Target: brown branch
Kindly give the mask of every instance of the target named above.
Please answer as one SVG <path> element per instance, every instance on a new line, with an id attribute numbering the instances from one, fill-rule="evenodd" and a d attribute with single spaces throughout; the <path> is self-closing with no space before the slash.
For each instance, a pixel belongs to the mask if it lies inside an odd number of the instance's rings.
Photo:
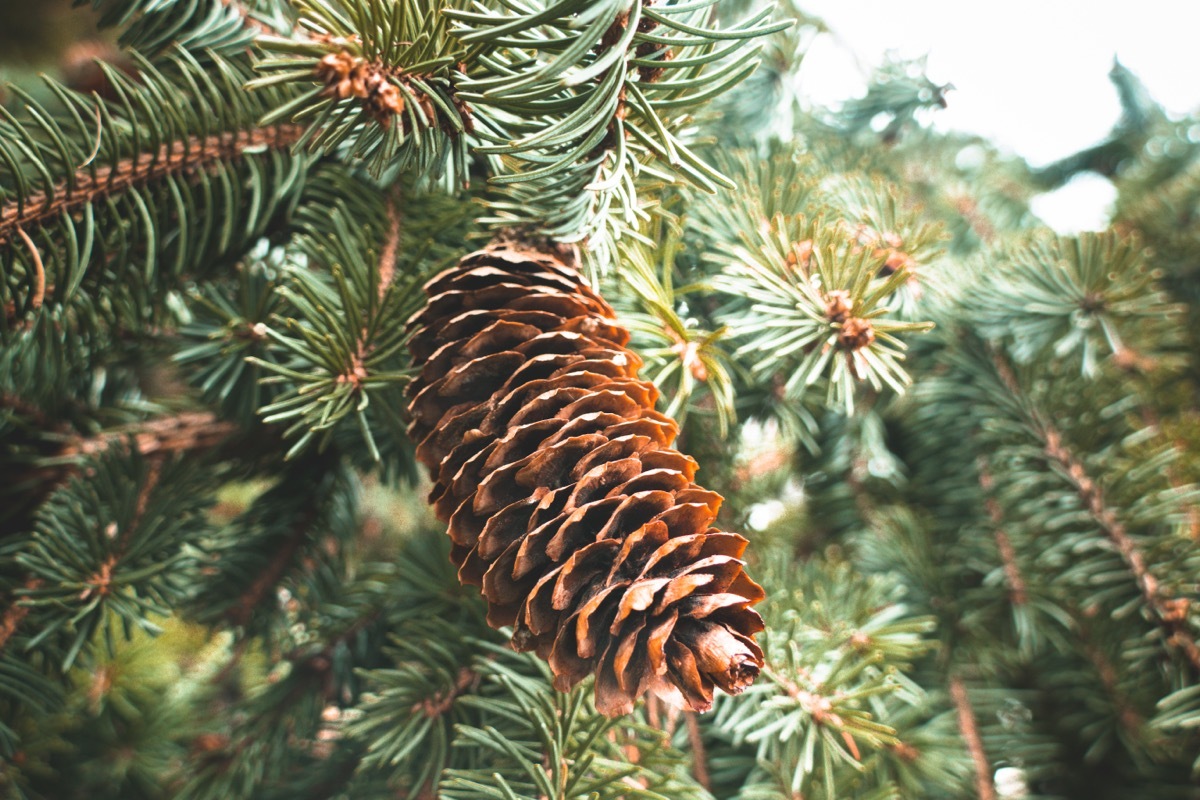
<path id="1" fill-rule="evenodd" d="M 697 782 L 706 790 L 711 790 L 711 780 L 707 765 L 707 755 L 699 725 L 697 715 L 691 712 L 685 712 L 684 716 L 687 730 L 689 745 L 692 751 L 693 774 Z"/>
<path id="2" fill-rule="evenodd" d="M 40 456 L 56 463 L 11 475 L 0 470 L 0 480 L 21 480 L 30 484 L 21 497 L 22 505 L 32 508 L 78 473 L 83 457 L 98 455 L 123 442 L 132 441 L 134 451 L 143 456 L 159 457 L 177 453 L 214 450 L 232 441 L 239 428 L 232 423 L 220 420 L 208 412 L 183 412 L 115 429 L 90 437 L 68 437 L 53 451 Z M 16 532 L 19 522 L 0 522 L 0 537 Z M 19 398 L 3 396 L 0 403 L 23 413 Z M 40 421 L 34 420 L 44 428 L 51 429 L 50 422 L 43 417 Z M 244 442 L 238 441 L 239 448 L 245 449 Z"/>
<path id="3" fill-rule="evenodd" d="M 31 307 L 36 310 L 42 306 L 45 297 L 46 285 L 45 267 L 39 251 L 33 241 L 23 228 L 18 227 L 15 231 L 29 250 L 35 272 L 33 292 L 30 302 Z"/>
<path id="4" fill-rule="evenodd" d="M 401 232 L 401 217 L 398 206 L 398 200 L 395 193 L 390 193 L 387 200 L 387 214 L 389 225 L 386 237 L 379 261 L 379 277 L 378 296 L 381 301 L 394 279 Z"/>
<path id="5" fill-rule="evenodd" d="M 433 696 L 414 704 L 411 709 L 413 713 L 420 713 L 430 718 L 437 718 L 448 712 L 453 706 L 458 697 L 478 683 L 479 675 L 469 667 L 461 667 L 456 676 L 454 684 L 445 691 L 437 693 Z"/>
<path id="6" fill-rule="evenodd" d="M 1003 525 L 1003 513 L 992 493 L 994 486 L 994 479 L 991 473 L 986 459 L 981 458 L 979 469 L 979 482 L 985 494 L 985 508 L 993 526 L 993 534 L 1002 563 L 1012 603 L 1019 606 L 1025 604 L 1028 600 L 1027 586 L 1018 564 L 1016 551 Z"/>
<path id="7" fill-rule="evenodd" d="M 1119 686 L 1118 674 L 1113 664 L 1101 650 L 1084 636 L 1082 645 L 1084 653 L 1095 668 L 1102 685 L 1114 703 L 1119 721 L 1126 730 L 1133 732 L 1140 730 L 1144 722 L 1142 717 Z"/>
<path id="8" fill-rule="evenodd" d="M 265 35 L 279 35 L 280 32 L 268 25 L 253 17 L 249 11 L 242 3 L 237 0 L 220 0 L 221 3 L 232 10 L 239 15 L 242 19 L 244 26 L 249 29 Z"/>
<path id="9" fill-rule="evenodd" d="M 107 451 L 113 444 L 132 439 L 137 452 L 143 456 L 159 455 L 212 449 L 223 443 L 239 429 L 234 423 L 218 419 L 215 415 L 207 412 L 182 412 L 177 414 L 158 418 L 105 432 L 92 437 L 75 439 L 64 444 L 58 455 L 64 458 L 95 455 Z"/>
<path id="10" fill-rule="evenodd" d="M 114 165 L 80 168 L 70 179 L 59 182 L 53 189 L 28 195 L 22 201 L 11 201 L 0 209 L 0 245 L 8 244 L 19 231 L 38 228 L 64 213 L 68 214 L 98 200 L 170 175 L 199 171 L 214 163 L 243 157 L 247 150 L 265 147 L 276 149 L 287 148 L 299 140 L 304 127 L 292 123 L 188 138 L 164 144 L 155 151 L 120 160 Z"/>
<path id="11" fill-rule="evenodd" d="M 995 791 L 991 767 L 980 735 L 974 710 L 970 703 L 964 683 L 960 677 L 954 675 L 949 681 L 949 693 L 956 709 L 960 732 L 966 744 L 974 765 L 976 790 L 979 800 L 996 800 L 997 796 Z"/>
<path id="12" fill-rule="evenodd" d="M 243 626 L 248 623 L 254 611 L 272 589 L 276 586 L 292 563 L 297 552 L 308 536 L 309 531 L 317 516 L 316 508 L 311 505 L 293 526 L 285 541 L 276 550 L 266 568 L 242 594 L 227 615 L 230 623 L 236 626 Z"/>
<path id="13" fill-rule="evenodd" d="M 14 598 L 12 603 L 0 616 L 0 653 L 4 649 L 10 639 L 30 611 L 30 607 L 19 604 L 18 599 Z M 31 576 L 25 582 L 21 591 L 25 592 L 32 591 L 40 587 L 42 580 Z"/>

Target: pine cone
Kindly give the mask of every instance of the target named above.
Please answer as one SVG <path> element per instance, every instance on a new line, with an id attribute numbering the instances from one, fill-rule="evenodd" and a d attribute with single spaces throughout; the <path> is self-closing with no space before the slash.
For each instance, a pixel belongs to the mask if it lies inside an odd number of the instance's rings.
<path id="1" fill-rule="evenodd" d="M 435 484 L 430 497 L 440 519 L 447 522 L 461 582 L 482 586 L 492 626 L 514 625 L 513 644 L 518 650 L 534 650 L 551 665 L 556 688 L 566 691 L 593 672 L 597 707 L 609 716 L 630 712 L 637 697 L 648 690 L 679 707 L 703 712 L 711 707 L 714 685 L 733 695 L 752 684 L 762 665 L 762 653 L 752 637 L 764 627 L 751 605 L 763 599 L 762 589 L 747 576 L 739 559 L 747 543 L 743 536 L 711 528 L 723 498 L 692 483 L 697 464 L 670 446 L 679 431 L 674 421 L 654 410 L 657 390 L 636 377 L 642 361 L 625 347 L 630 334 L 614 322 L 615 313 L 562 258 L 515 243 L 495 243 L 432 279 L 425 287 L 430 301 L 409 323 L 411 353 L 422 371 L 410 387 L 411 432 Z"/>

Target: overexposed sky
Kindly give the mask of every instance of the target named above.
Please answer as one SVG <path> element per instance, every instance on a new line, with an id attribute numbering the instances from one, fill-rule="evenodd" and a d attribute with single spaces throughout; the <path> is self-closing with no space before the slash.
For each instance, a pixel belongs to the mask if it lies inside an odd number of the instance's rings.
<path id="1" fill-rule="evenodd" d="M 1011 0 L 1001 3 L 990 0 L 806 0 L 803 8 L 825 19 L 836 36 L 818 38 L 801 71 L 801 88 L 814 103 L 833 104 L 862 93 L 870 69 L 890 50 L 905 58 L 928 54 L 928 74 L 934 82 L 955 84 L 947 109 L 931 116 L 936 127 L 979 133 L 1040 166 L 1102 140 L 1120 115 L 1119 102 L 1107 76 L 1114 55 L 1143 80 L 1153 96 L 1171 112 L 1184 113 L 1200 107 L 1200 0 Z M 1086 178 L 1041 201 L 1035 209 L 1053 226 L 1068 230 L 1101 226 L 1112 191 L 1106 180 Z"/>

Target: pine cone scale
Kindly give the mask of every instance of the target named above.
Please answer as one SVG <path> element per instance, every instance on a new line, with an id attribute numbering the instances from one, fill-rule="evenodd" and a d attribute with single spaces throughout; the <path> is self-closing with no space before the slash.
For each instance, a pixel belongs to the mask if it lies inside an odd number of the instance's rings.
<path id="1" fill-rule="evenodd" d="M 716 687 L 734 694 L 753 682 L 763 658 L 752 638 L 763 626 L 750 606 L 762 599 L 762 590 L 744 572 L 745 538 L 711 528 L 721 504 L 721 496 L 695 485 L 696 461 L 672 448 L 679 426 L 653 408 L 659 396 L 654 385 L 637 379 L 642 360 L 625 348 L 630 334 L 613 320 L 614 312 L 572 267 L 546 254 L 527 255 L 512 243 L 493 245 L 427 281 L 428 305 L 410 319 L 410 349 L 420 370 L 409 391 L 412 435 L 419 441 L 416 453 L 435 481 L 429 500 L 447 525 L 461 582 L 481 586 L 492 626 L 514 625 L 513 645 L 548 659 L 557 689 L 568 689 L 594 673 L 597 708 L 608 714 L 626 713 L 647 689 L 687 709 L 707 710 Z"/>

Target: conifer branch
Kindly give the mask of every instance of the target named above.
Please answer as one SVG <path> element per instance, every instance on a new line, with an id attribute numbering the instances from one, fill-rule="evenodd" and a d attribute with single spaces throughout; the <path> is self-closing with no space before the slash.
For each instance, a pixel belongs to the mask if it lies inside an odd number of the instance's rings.
<path id="1" fill-rule="evenodd" d="M 1144 555 L 1114 510 L 1107 505 L 1103 489 L 1097 481 L 1089 475 L 1084 465 L 1066 445 L 1062 433 L 1034 410 L 1030 414 L 1046 458 L 1058 467 L 1095 523 L 1114 546 L 1134 578 L 1151 618 L 1163 629 L 1168 644 L 1178 648 L 1195 670 L 1200 673 L 1200 647 L 1186 627 L 1187 615 L 1187 601 L 1167 598 L 1162 595 L 1158 578 L 1151 572 Z M 1016 397 L 1023 397 L 1024 393 L 1012 368 L 998 351 L 993 351 L 993 364 L 1004 386 Z"/>
<path id="2" fill-rule="evenodd" d="M 461 667 L 458 672 L 453 685 L 446 690 L 416 703 L 413 707 L 413 712 L 422 714 L 430 718 L 440 717 L 450 710 L 459 696 L 478 684 L 480 676 L 476 671 L 466 667 Z"/>
<path id="3" fill-rule="evenodd" d="M 1167 635 L 1167 643 L 1179 648 L 1196 671 L 1200 672 L 1200 647 L 1185 626 L 1187 613 L 1176 610 L 1175 602 L 1162 596 L 1159 581 L 1149 568 L 1144 555 L 1114 511 L 1106 505 L 1103 491 L 1097 482 L 1088 475 L 1083 465 L 1065 445 L 1061 434 L 1050 425 L 1044 425 L 1041 432 L 1047 457 L 1062 469 L 1089 513 L 1115 547 L 1134 577 L 1152 617 Z"/>
<path id="4" fill-rule="evenodd" d="M 12 393 L 0 391 L 0 409 L 6 409 L 17 415 L 27 418 L 40 428 L 44 430 L 50 430 L 61 426 L 54 421 L 41 409 L 17 395 Z"/>
<path id="5" fill-rule="evenodd" d="M 1113 364 L 1122 372 L 1139 379 L 1137 393 L 1141 402 L 1140 413 L 1143 424 L 1148 428 L 1158 432 L 1178 457 L 1186 461 L 1188 455 L 1185 442 L 1178 437 L 1170 437 L 1164 429 L 1159 413 L 1151 403 L 1156 388 L 1148 380 L 1152 372 L 1161 368 L 1160 359 L 1142 352 L 1122 342 L 1118 342 L 1112 355 Z M 1200 541 L 1200 506 L 1192 504 L 1186 510 L 1189 535 L 1195 541 Z M 1178 462 L 1172 462 L 1163 470 L 1172 489 L 1183 490 L 1189 482 L 1179 473 Z"/>
<path id="6" fill-rule="evenodd" d="M 36 484 L 26 491 L 37 497 L 39 503 L 77 474 L 83 459 L 98 456 L 123 442 L 129 442 L 139 456 L 161 458 L 175 454 L 211 451 L 232 440 L 239 429 L 235 424 L 221 420 L 209 412 L 179 412 L 90 436 L 69 436 L 46 461 L 46 465 L 36 469 Z M 51 421 L 43 415 L 34 418 L 44 430 L 53 430 Z M 7 523 L 0 527 L 0 536 L 13 532 Z M 246 440 L 238 439 L 238 447 L 244 451 Z M 10 398 L 0 398 L 0 405 L 7 405 Z"/>
<path id="7" fill-rule="evenodd" d="M 263 149 L 286 150 L 298 141 L 303 132 L 303 126 L 292 124 L 278 124 L 190 138 L 162 144 L 157 150 L 143 152 L 136 156 L 122 159 L 112 166 L 80 167 L 70 178 L 60 181 L 53 189 L 31 194 L 0 209 L 0 246 L 9 243 L 15 235 L 27 238 L 26 230 L 37 228 L 65 213 L 70 214 L 89 204 L 168 176 L 198 172 L 214 163 L 239 159 L 249 151 L 259 152 Z"/>
<path id="8" fill-rule="evenodd" d="M 992 770 L 979 731 L 976 716 L 968 696 L 963 680 L 956 675 L 951 677 L 949 684 L 949 692 L 957 714 L 959 730 L 965 741 L 974 766 L 976 792 L 979 800 L 996 800 L 997 797 L 992 776 Z"/>

